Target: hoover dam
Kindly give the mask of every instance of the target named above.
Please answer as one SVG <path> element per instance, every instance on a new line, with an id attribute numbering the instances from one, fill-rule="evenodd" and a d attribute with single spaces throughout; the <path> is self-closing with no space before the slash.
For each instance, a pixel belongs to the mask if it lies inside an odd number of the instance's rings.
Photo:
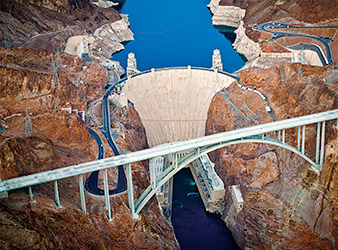
<path id="1" fill-rule="evenodd" d="M 126 106 L 128 100 L 134 104 L 139 114 L 146 131 L 148 143 L 150 147 L 165 143 L 180 141 L 201 137 L 205 135 L 205 125 L 209 106 L 211 101 L 215 94 L 223 88 L 227 87 L 236 80 L 229 74 L 215 70 L 200 68 L 201 69 L 188 67 L 177 68 L 153 69 L 149 72 L 139 74 L 125 81 L 122 92 L 126 95 L 121 96 L 121 105 Z"/>

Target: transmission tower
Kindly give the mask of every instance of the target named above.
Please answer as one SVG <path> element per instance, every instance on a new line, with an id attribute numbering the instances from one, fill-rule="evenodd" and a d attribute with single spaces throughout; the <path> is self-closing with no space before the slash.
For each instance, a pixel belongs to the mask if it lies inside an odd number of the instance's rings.
<path id="1" fill-rule="evenodd" d="M 2 15 L 1 15 L 3 22 L 3 26 L 4 40 L 5 46 L 9 52 L 11 49 L 11 43 L 9 35 L 8 26 L 6 22 L 6 18 Z M 11 18 L 11 14 L 9 11 L 10 16 Z"/>
<path id="2" fill-rule="evenodd" d="M 32 125 L 30 116 L 27 109 L 26 108 L 25 124 L 25 135 L 27 136 L 31 136 L 33 131 L 32 129 Z"/>
<path id="3" fill-rule="evenodd" d="M 55 65 L 53 58 L 52 56 L 51 58 L 52 68 L 51 72 L 52 70 L 52 77 L 53 85 L 54 87 L 56 83 L 58 88 L 60 87 L 58 73 L 58 69 Z"/>
<path id="4" fill-rule="evenodd" d="M 333 83 L 338 82 L 338 80 L 337 73 L 335 73 L 333 67 L 331 68 L 333 69 L 329 69 L 328 67 L 327 71 L 327 75 L 326 80 L 328 83 Z"/>
<path id="5" fill-rule="evenodd" d="M 54 107 L 55 111 L 58 111 L 58 106 L 56 98 L 55 100 Z"/>
<path id="6" fill-rule="evenodd" d="M 300 65 L 298 72 L 298 79 L 299 81 L 302 77 L 302 65 Z"/>
<path id="7" fill-rule="evenodd" d="M 6 129 L 6 127 L 5 120 L 1 119 L 0 132 Z"/>
<path id="8" fill-rule="evenodd" d="M 57 48 L 57 57 L 56 64 L 57 70 L 59 70 L 63 71 L 63 66 L 62 61 L 60 55 L 59 48 Z"/>

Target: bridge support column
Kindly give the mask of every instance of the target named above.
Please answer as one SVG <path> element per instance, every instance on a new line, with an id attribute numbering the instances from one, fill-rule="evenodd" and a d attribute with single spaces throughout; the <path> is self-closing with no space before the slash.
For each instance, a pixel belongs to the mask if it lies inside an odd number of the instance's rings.
<path id="1" fill-rule="evenodd" d="M 155 189 L 156 187 L 156 178 L 155 169 L 154 165 L 150 165 L 149 163 L 150 180 L 152 188 Z"/>
<path id="2" fill-rule="evenodd" d="M 58 184 L 56 179 L 54 182 L 55 201 L 57 206 L 60 208 L 62 207 L 60 203 L 59 193 L 58 188 Z"/>
<path id="3" fill-rule="evenodd" d="M 278 141 L 281 141 L 281 132 L 282 131 L 278 130 Z"/>
<path id="4" fill-rule="evenodd" d="M 30 202 L 33 203 L 37 202 L 36 201 L 36 199 L 35 201 L 33 197 L 35 196 L 33 196 L 32 187 L 30 186 L 29 185 L 28 190 L 30 198 Z"/>
<path id="5" fill-rule="evenodd" d="M 178 161 L 177 157 L 177 153 L 173 153 L 172 155 L 172 159 L 174 166 L 175 170 L 178 166 L 178 162 L 177 159 Z"/>
<path id="6" fill-rule="evenodd" d="M 132 217 L 136 219 L 139 218 L 138 214 L 135 213 L 135 206 L 134 199 L 133 188 L 132 177 L 131 164 L 127 164 L 126 167 L 126 175 L 127 183 L 128 199 L 129 207 Z"/>
<path id="7" fill-rule="evenodd" d="M 304 155 L 305 151 L 305 125 L 303 125 L 302 128 L 302 147 L 301 151 Z"/>
<path id="8" fill-rule="evenodd" d="M 105 202 L 105 206 L 108 211 L 108 218 L 110 222 L 112 220 L 111 211 L 110 202 L 109 193 L 108 178 L 107 173 L 107 169 L 103 169 L 103 176 L 104 190 Z"/>
<path id="9" fill-rule="evenodd" d="M 321 142 L 320 157 L 320 165 L 321 169 L 324 162 L 324 148 L 325 144 L 324 146 L 325 142 L 325 121 L 322 122 L 321 138 Z"/>
<path id="10" fill-rule="evenodd" d="M 87 215 L 86 208 L 85 196 L 84 191 L 84 187 L 82 174 L 80 174 L 79 176 L 78 174 L 79 187 L 80 191 L 81 207 L 82 210 L 85 215 Z"/>
<path id="11" fill-rule="evenodd" d="M 298 126 L 298 130 L 297 141 L 297 150 L 300 151 L 300 147 L 301 133 L 301 128 L 302 127 Z"/>
<path id="12" fill-rule="evenodd" d="M 319 164 L 319 158 L 320 142 L 320 127 L 321 125 L 318 121 L 317 125 L 317 129 L 316 142 L 316 154 L 315 163 L 318 164 Z"/>
<path id="13" fill-rule="evenodd" d="M 285 129 L 283 129 L 282 132 L 282 143 L 285 144 Z"/>

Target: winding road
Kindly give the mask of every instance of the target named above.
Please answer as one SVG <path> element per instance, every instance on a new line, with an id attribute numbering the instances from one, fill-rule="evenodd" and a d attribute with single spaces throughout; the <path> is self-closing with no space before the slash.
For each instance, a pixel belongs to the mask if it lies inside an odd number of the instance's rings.
<path id="1" fill-rule="evenodd" d="M 108 97 L 115 88 L 115 84 L 113 84 L 106 92 L 102 99 L 103 121 L 103 126 L 101 130 L 113 151 L 114 155 L 119 155 L 121 154 L 119 150 L 117 145 L 111 136 L 110 126 L 109 103 Z M 92 194 L 102 196 L 104 195 L 104 190 L 98 187 L 98 179 L 99 171 L 95 171 L 86 179 L 85 184 L 85 190 Z M 123 166 L 118 166 L 118 177 L 117 186 L 114 190 L 109 190 L 109 195 L 117 194 L 122 192 L 126 190 L 127 188 L 126 178 Z M 91 136 L 95 139 L 98 146 L 98 159 L 103 159 L 104 155 L 104 150 L 103 143 L 101 138 L 95 131 L 88 127 L 89 132 Z"/>
<path id="2" fill-rule="evenodd" d="M 271 37 L 269 41 L 273 41 L 282 37 L 304 37 L 317 40 L 318 41 L 322 43 L 325 47 L 327 55 L 328 62 L 327 64 L 326 60 L 324 65 L 328 65 L 332 63 L 333 63 L 332 55 L 330 46 L 329 44 L 334 41 L 334 38 L 328 37 L 320 37 L 302 34 L 300 33 L 293 33 L 289 32 L 273 31 L 268 29 L 303 29 L 324 28 L 338 28 L 338 26 L 308 26 L 304 27 L 300 26 L 290 25 L 280 23 L 270 22 L 258 25 L 254 25 L 252 26 L 254 29 L 263 31 L 274 34 L 272 38 Z M 324 56 L 325 59 L 325 55 L 321 55 Z"/>

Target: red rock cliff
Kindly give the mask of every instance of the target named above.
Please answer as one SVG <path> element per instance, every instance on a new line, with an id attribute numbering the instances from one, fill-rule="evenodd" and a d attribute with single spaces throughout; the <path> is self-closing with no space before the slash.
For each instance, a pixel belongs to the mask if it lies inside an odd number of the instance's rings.
<path id="1" fill-rule="evenodd" d="M 337 160 L 338 153 L 336 144 L 338 139 L 335 123 L 327 123 L 326 130 L 325 163 L 322 171 L 318 175 L 309 170 L 309 164 L 294 154 L 277 147 L 261 144 L 244 144 L 224 148 L 211 154 L 212 158 L 216 163 L 217 171 L 224 181 L 226 187 L 239 183 L 244 200 L 244 209 L 237 214 L 231 207 L 233 202 L 230 193 L 226 194 L 226 210 L 223 215 L 223 219 L 231 230 L 236 241 L 241 248 L 262 249 L 336 249 L 338 240 L 337 236 L 338 228 L 338 201 L 336 195 L 338 191 L 337 180 L 338 169 Z M 308 66 L 302 65 L 301 75 L 298 64 L 284 64 L 264 70 L 251 69 L 241 73 L 241 81 L 245 87 L 254 87 L 267 96 L 279 120 L 338 108 L 338 94 L 337 83 L 328 83 L 323 81 L 326 76 L 326 68 Z M 239 89 L 235 84 L 222 91 L 215 96 L 209 110 L 209 115 L 206 127 L 206 134 L 219 132 L 271 121 L 264 108 L 262 100 L 255 93 Z M 316 126 L 307 126 L 306 133 L 306 154 L 314 158 Z M 296 129 L 286 131 L 286 142 L 295 146 L 297 133 Z"/>

